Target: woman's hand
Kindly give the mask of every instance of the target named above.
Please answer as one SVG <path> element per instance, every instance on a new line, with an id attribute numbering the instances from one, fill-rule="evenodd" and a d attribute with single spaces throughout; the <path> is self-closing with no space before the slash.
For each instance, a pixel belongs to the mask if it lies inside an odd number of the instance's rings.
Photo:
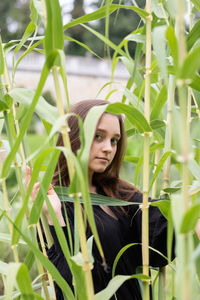
<path id="1" fill-rule="evenodd" d="M 61 206 L 61 202 L 54 190 L 51 184 L 50 186 L 47 193 L 47 194 L 52 207 L 54 210 L 58 220 L 61 226 L 65 226 L 66 225 L 64 219 L 62 215 Z M 42 209 L 43 212 L 47 218 L 49 225 L 53 225 L 53 222 L 49 213 L 48 210 L 46 202 L 44 201 Z M 38 182 L 34 184 L 31 195 L 32 200 L 34 201 L 36 197 L 40 187 L 40 183 Z M 31 176 L 31 171 L 30 167 L 27 166 L 26 169 L 26 185 L 28 186 Z"/>

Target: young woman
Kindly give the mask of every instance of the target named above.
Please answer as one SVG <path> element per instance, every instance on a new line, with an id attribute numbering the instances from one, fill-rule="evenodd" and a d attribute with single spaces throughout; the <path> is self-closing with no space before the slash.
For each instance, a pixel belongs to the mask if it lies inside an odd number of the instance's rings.
<path id="1" fill-rule="evenodd" d="M 104 270 L 98 250 L 94 242 L 93 248 L 94 266 L 92 271 L 95 293 L 104 289 L 112 278 L 111 273 L 114 260 L 121 248 L 130 243 L 134 243 L 141 244 L 142 213 L 139 206 L 142 201 L 142 193 L 135 187 L 129 183 L 124 181 L 119 178 L 119 173 L 126 147 L 126 138 L 122 116 L 107 113 L 103 113 L 98 123 L 90 152 L 88 167 L 88 172 L 89 190 L 90 192 L 117 198 L 126 201 L 138 202 L 138 205 L 129 205 L 122 208 L 103 206 L 93 206 L 94 215 L 98 232 L 105 256 L 108 269 Z M 149 236 L 150 246 L 167 255 L 166 251 L 167 229 L 167 221 L 156 207 L 149 206 Z M 49 249 L 48 254 L 49 258 L 54 264 L 65 279 L 72 287 L 72 276 L 58 241 L 51 218 L 45 206 L 43 209 L 47 217 L 52 235 L 54 240 L 54 245 Z M 136 245 L 129 248 L 121 257 L 117 265 L 116 274 L 125 275 L 132 275 L 136 273 L 137 269 L 142 266 L 142 260 L 141 245 Z M 118 290 L 116 294 L 118 300 L 141 300 L 141 296 L 139 284 L 136 279 L 132 279 L 125 282 Z M 64 155 L 61 153 L 52 182 L 53 186 L 58 185 L 69 186 L 70 182 L 67 164 Z M 54 191 L 52 187 L 49 187 L 48 196 L 59 220 L 67 239 L 68 239 L 64 210 L 59 199 Z M 77 114 L 84 120 L 89 110 L 95 106 L 108 104 L 108 101 L 96 100 L 87 100 L 78 103 L 71 108 L 70 112 Z M 79 130 L 78 122 L 76 117 L 71 116 L 67 118 L 70 129 L 69 133 L 72 150 L 75 154 L 80 147 Z M 150 265 L 154 267 L 160 267 L 166 265 L 167 261 L 161 256 L 154 251 L 150 251 Z M 74 213 L 73 204 L 65 203 L 67 213 L 71 228 L 72 236 L 74 231 Z M 64 299 L 61 291 L 56 284 L 56 295 L 58 300 Z M 58 139 L 57 145 L 63 145 L 61 134 Z M 38 185 L 33 192 L 37 193 Z M 88 238 L 91 234 L 88 229 Z"/>

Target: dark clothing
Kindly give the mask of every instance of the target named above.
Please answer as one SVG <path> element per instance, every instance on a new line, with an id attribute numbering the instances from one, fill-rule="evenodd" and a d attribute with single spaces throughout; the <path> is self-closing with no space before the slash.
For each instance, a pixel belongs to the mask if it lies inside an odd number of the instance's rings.
<path id="1" fill-rule="evenodd" d="M 92 271 L 95 293 L 99 292 L 107 286 L 113 275 L 111 275 L 113 263 L 117 255 L 121 248 L 130 243 L 141 243 L 142 212 L 138 205 L 132 205 L 124 207 L 128 214 L 127 216 L 120 213 L 114 208 L 110 207 L 118 219 L 116 219 L 109 215 L 99 206 L 93 206 L 94 213 L 97 229 L 108 267 L 107 272 L 103 269 L 102 262 L 95 242 L 93 246 L 94 267 Z M 157 207 L 151 206 L 149 208 L 149 240 L 150 246 L 160 251 L 166 256 L 167 226 L 167 221 Z M 127 250 L 122 255 L 118 262 L 115 274 L 126 275 L 132 275 L 136 273 L 137 267 L 142 266 L 142 260 L 141 245 L 133 245 Z M 72 280 L 70 271 L 61 249 L 53 226 L 49 226 L 54 240 L 54 245 L 49 249 L 48 254 L 49 258 L 55 265 L 70 285 Z M 134 279 L 130 279 L 125 282 L 118 290 L 116 293 L 118 300 L 142 300 L 138 280 Z M 150 251 L 150 265 L 153 267 L 160 267 L 166 265 L 167 261 L 157 253 Z M 71 230 L 73 236 L 73 209 L 67 207 L 67 212 L 70 222 Z M 142 201 L 142 194 L 136 193 L 130 201 L 141 203 Z M 57 299 L 62 300 L 63 298 L 62 294 L 58 286 L 56 286 Z M 65 226 L 63 229 L 67 239 L 67 230 Z"/>

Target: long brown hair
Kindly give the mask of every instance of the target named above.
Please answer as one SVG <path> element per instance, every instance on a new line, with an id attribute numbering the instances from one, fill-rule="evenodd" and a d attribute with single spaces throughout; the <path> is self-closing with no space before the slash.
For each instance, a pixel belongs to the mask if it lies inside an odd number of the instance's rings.
<path id="1" fill-rule="evenodd" d="M 109 197 L 114 197 L 128 201 L 132 197 L 135 192 L 140 192 L 134 186 L 120 179 L 119 176 L 120 169 L 126 149 L 126 137 L 123 118 L 122 119 L 122 115 L 116 115 L 119 121 L 121 137 L 117 145 L 117 151 L 114 158 L 112 162 L 108 167 L 103 173 L 94 173 L 93 178 L 93 184 L 98 187 L 102 189 Z M 70 182 L 69 178 L 69 174 L 67 164 L 65 157 L 63 153 L 61 153 L 56 168 L 53 178 L 52 183 L 54 185 L 58 185 L 69 186 Z M 83 122 L 87 114 L 92 107 L 97 106 L 109 104 L 109 102 L 104 100 L 84 100 L 77 103 L 70 108 L 69 112 L 80 116 Z M 69 136 L 73 153 L 77 154 L 77 151 L 80 147 L 79 126 L 77 117 L 73 116 L 69 116 L 67 119 L 67 122 L 70 129 Z M 59 134 L 57 142 L 57 146 L 63 146 L 63 141 L 62 136 L 63 135 Z"/>

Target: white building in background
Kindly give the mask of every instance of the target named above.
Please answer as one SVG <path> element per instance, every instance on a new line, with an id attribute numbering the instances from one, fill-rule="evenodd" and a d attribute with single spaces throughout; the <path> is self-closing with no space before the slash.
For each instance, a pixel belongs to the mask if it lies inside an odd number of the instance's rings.
<path id="1" fill-rule="evenodd" d="M 89 57 L 80 57 L 66 56 L 66 67 L 68 82 L 68 87 L 70 103 L 74 103 L 81 100 L 88 99 L 105 99 L 110 94 L 109 100 L 112 102 L 115 101 L 120 101 L 129 76 L 125 66 L 119 61 L 114 72 L 114 79 L 112 84 L 108 84 L 111 79 L 112 62 L 107 60 L 102 60 Z M 15 87 L 22 87 L 32 89 L 36 89 L 40 76 L 41 71 L 45 60 L 44 55 L 34 52 L 32 52 L 21 61 L 17 68 L 15 76 Z M 45 85 L 44 91 L 50 91 L 55 98 L 55 93 L 52 75 L 50 75 Z M 12 67 L 12 52 L 7 57 L 7 61 L 10 71 Z M 64 91 L 62 88 L 63 101 L 66 101 Z M 21 54 L 19 53 L 15 59 L 15 63 Z"/>

